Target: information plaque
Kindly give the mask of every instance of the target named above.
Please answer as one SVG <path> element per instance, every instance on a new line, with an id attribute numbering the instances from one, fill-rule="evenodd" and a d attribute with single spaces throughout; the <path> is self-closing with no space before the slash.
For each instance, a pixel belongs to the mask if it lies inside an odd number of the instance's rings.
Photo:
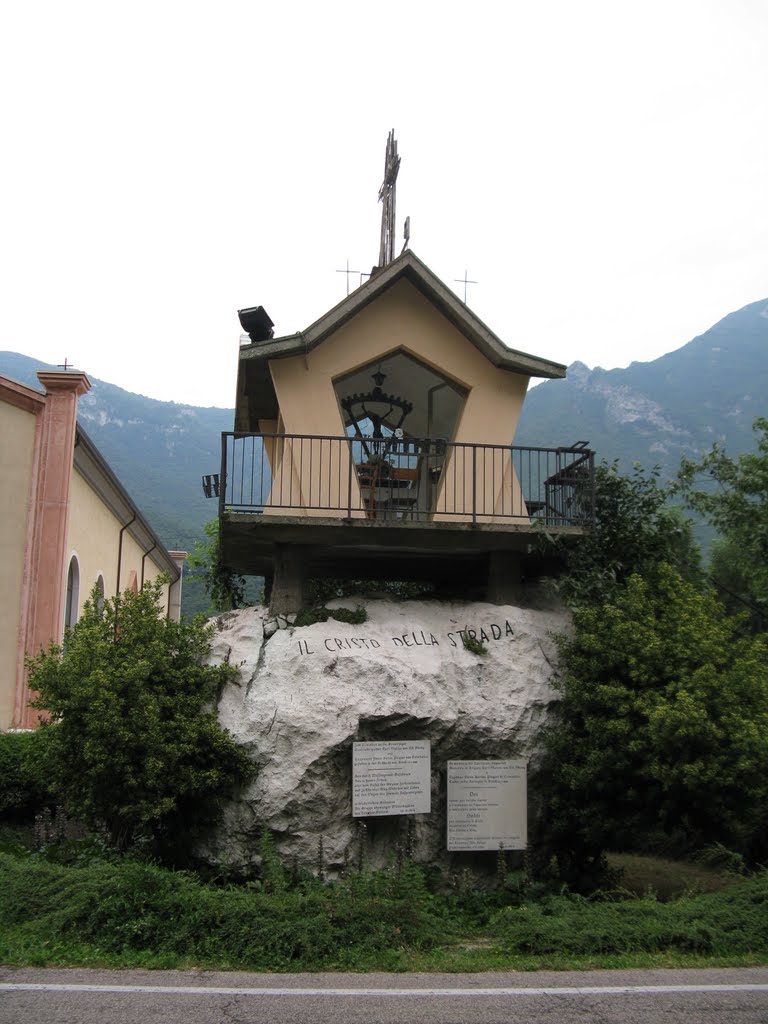
<path id="1" fill-rule="evenodd" d="M 523 761 L 509 761 L 473 760 L 469 761 L 449 761 L 447 769 L 447 850 L 455 851 L 509 850 L 521 850 L 527 847 L 527 763 Z"/>
<path id="2" fill-rule="evenodd" d="M 353 743 L 353 817 L 359 817 L 426 813 L 430 813 L 430 744 L 428 740 L 418 741 L 378 741 Z"/>

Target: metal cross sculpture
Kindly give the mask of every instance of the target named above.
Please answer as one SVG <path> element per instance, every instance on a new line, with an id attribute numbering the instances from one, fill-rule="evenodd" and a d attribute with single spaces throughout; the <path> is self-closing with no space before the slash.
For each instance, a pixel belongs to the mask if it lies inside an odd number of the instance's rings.
<path id="1" fill-rule="evenodd" d="M 468 273 L 465 269 L 465 276 L 461 279 L 454 279 L 455 282 L 464 284 L 464 303 L 466 306 L 467 300 L 467 285 L 472 284 L 479 283 L 475 280 L 468 279 Z"/>
<path id="2" fill-rule="evenodd" d="M 336 270 L 337 273 L 341 273 L 346 274 L 346 291 L 347 297 L 350 292 L 350 288 L 349 281 L 350 275 L 360 274 L 360 283 L 362 283 L 362 272 L 355 270 L 350 270 L 349 265 L 349 259 L 346 262 L 346 269 Z"/>
<path id="3" fill-rule="evenodd" d="M 388 135 L 385 157 L 384 179 L 379 191 L 379 201 L 383 202 L 379 264 L 381 268 L 394 260 L 395 238 L 396 190 L 396 181 L 400 164 L 400 159 L 397 154 L 397 144 L 394 137 L 394 128 Z"/>

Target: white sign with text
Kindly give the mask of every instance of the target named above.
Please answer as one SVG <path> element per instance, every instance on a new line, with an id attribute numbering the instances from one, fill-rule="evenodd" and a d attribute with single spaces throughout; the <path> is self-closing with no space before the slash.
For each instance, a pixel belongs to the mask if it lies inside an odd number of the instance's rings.
<path id="1" fill-rule="evenodd" d="M 521 850 L 527 847 L 527 761 L 512 761 L 471 760 L 467 761 L 447 761 L 447 850 L 452 851 L 511 850 Z"/>
<path id="2" fill-rule="evenodd" d="M 353 817 L 430 813 L 431 808 L 430 795 L 431 759 L 429 740 L 417 741 L 377 741 L 353 743 Z"/>

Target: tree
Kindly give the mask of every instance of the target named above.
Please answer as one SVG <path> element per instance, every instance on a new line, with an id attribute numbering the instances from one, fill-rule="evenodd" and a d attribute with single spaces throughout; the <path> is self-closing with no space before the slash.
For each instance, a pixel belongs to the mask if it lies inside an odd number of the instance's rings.
<path id="1" fill-rule="evenodd" d="M 203 528 L 205 539 L 195 542 L 194 550 L 188 558 L 188 564 L 194 575 L 202 579 L 204 587 L 216 611 L 221 612 L 232 610 L 244 605 L 246 597 L 246 580 L 241 576 L 223 567 L 220 556 L 220 534 L 219 519 L 214 519 L 204 524 Z"/>
<path id="2" fill-rule="evenodd" d="M 647 572 L 663 561 L 675 566 L 687 578 L 696 579 L 699 575 L 699 552 L 693 540 L 690 524 L 677 510 L 669 505 L 669 491 L 658 484 L 658 470 L 646 473 L 636 465 L 631 476 L 619 474 L 616 463 L 609 465 L 604 463 L 595 470 L 595 528 L 575 546 L 567 549 L 565 575 L 560 579 L 559 588 L 567 604 L 578 607 L 608 600 L 632 574 Z"/>
<path id="3" fill-rule="evenodd" d="M 137 595 L 129 591 L 101 603 L 94 591 L 75 627 L 66 634 L 63 648 L 53 645 L 30 662 L 30 683 L 38 694 L 34 706 L 51 714 L 45 753 L 47 777 L 71 812 L 92 824 L 105 823 L 114 844 L 123 849 L 140 837 L 151 839 L 158 854 L 175 858 L 216 818 L 219 798 L 252 774 L 252 764 L 244 752 L 218 724 L 213 707 L 217 691 L 235 671 L 228 665 L 205 665 L 213 627 L 203 627 L 201 620 L 176 622 L 162 615 L 160 603 L 162 581 L 146 584 Z"/>
<path id="4" fill-rule="evenodd" d="M 758 860 L 768 854 L 768 774 L 768 645 L 763 637 L 738 636 L 738 627 L 710 592 L 703 592 L 663 562 L 646 578 L 635 574 L 606 602 L 575 610 L 575 633 L 561 642 L 561 672 L 558 684 L 562 697 L 557 719 L 547 732 L 543 778 L 549 790 L 545 824 L 549 849 L 555 851 L 570 873 L 597 865 L 604 849 L 653 847 L 685 852 L 716 841 Z"/>
<path id="5" fill-rule="evenodd" d="M 738 596 L 762 612 L 764 622 L 768 612 L 768 418 L 757 418 L 752 426 L 758 437 L 758 451 L 731 458 L 722 447 L 716 445 L 698 461 L 683 459 L 675 488 L 687 507 L 699 513 L 719 532 L 725 543 L 725 550 L 717 554 L 713 563 L 713 576 L 728 575 L 728 581 L 723 581 L 730 591 L 736 585 Z"/>
<path id="6" fill-rule="evenodd" d="M 739 616 L 747 629 L 753 632 L 765 632 L 768 628 L 768 610 L 754 592 L 754 575 L 752 561 L 744 557 L 744 550 L 734 539 L 716 538 L 712 543 L 709 550 L 709 575 L 719 598 L 730 614 Z"/>

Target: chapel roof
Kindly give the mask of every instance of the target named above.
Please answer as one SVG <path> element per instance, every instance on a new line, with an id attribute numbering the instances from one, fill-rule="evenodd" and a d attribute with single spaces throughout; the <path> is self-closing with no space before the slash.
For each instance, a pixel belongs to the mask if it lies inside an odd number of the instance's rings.
<path id="1" fill-rule="evenodd" d="M 266 361 L 308 353 L 401 279 L 407 280 L 423 294 L 494 366 L 530 376 L 545 378 L 565 378 L 566 366 L 509 347 L 409 249 L 377 271 L 364 283 L 303 331 L 290 335 L 262 340 L 243 346 L 240 351 L 240 361 Z"/>

